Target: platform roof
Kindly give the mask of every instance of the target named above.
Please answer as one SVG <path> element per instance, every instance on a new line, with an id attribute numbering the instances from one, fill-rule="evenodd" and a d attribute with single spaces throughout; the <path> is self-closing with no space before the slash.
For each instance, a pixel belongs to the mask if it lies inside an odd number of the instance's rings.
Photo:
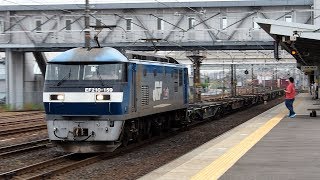
<path id="1" fill-rule="evenodd" d="M 254 20 L 271 36 L 277 41 L 278 41 L 282 48 L 283 48 L 289 52 L 296 51 L 297 53 L 293 56 L 301 65 L 320 66 L 320 26 L 305 24 L 287 22 L 267 19 L 260 19 L 258 18 Z"/>
<path id="2" fill-rule="evenodd" d="M 193 1 L 185 2 L 181 1 L 171 2 L 160 1 L 132 3 L 111 3 L 91 4 L 89 8 L 93 10 L 104 9 L 142 9 L 169 8 L 183 8 L 188 7 L 197 8 L 220 7 L 244 7 L 267 6 L 282 6 L 305 5 L 313 5 L 313 0 L 218 0 L 212 1 L 209 0 L 205 1 L 197 1 L 191 2 Z M 13 11 L 34 10 L 57 10 L 61 9 L 76 10 L 84 10 L 84 4 L 66 4 L 46 5 L 41 2 L 41 5 L 26 5 L 15 3 L 15 5 L 4 5 L 0 6 L 0 11 Z"/>

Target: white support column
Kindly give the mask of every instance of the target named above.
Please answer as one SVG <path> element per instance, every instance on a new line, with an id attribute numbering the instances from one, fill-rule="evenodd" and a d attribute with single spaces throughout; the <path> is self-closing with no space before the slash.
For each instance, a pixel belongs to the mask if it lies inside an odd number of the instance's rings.
<path id="1" fill-rule="evenodd" d="M 24 91 L 24 52 L 18 52 L 7 49 L 5 54 L 6 58 L 6 69 L 7 75 L 6 73 L 7 90 L 6 103 L 12 108 L 17 109 L 21 109 L 23 108 L 24 100 L 24 95 L 23 97 Z"/>
<path id="2" fill-rule="evenodd" d="M 314 12 L 314 17 L 312 17 L 317 19 L 314 19 L 314 25 L 320 25 L 320 17 L 317 16 L 320 16 L 320 1 L 318 0 L 314 0 L 314 6 L 313 4 Z"/>

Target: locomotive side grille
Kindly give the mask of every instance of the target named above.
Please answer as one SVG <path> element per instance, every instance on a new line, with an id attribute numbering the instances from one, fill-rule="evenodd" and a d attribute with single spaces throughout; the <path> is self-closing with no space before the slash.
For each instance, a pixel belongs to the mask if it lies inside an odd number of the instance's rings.
<path id="1" fill-rule="evenodd" d="M 141 104 L 142 106 L 150 104 L 149 103 L 149 87 L 147 86 L 142 86 L 141 89 Z"/>

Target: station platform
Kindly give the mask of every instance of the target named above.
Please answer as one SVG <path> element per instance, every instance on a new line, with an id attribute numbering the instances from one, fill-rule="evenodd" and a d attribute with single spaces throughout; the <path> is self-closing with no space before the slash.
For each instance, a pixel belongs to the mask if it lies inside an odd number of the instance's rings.
<path id="1" fill-rule="evenodd" d="M 320 108 L 319 100 L 313 100 L 309 94 L 304 93 L 297 96 L 294 104 L 294 108 L 297 115 L 294 119 L 287 117 L 288 111 L 283 103 L 280 104 L 214 139 L 208 142 L 179 158 L 159 168 L 140 178 L 142 180 L 164 180 L 203 179 L 242 180 L 270 179 L 274 180 L 293 179 L 320 179 L 320 112 L 318 112 L 319 117 L 310 117 L 310 112 L 306 109 L 313 108 Z"/>

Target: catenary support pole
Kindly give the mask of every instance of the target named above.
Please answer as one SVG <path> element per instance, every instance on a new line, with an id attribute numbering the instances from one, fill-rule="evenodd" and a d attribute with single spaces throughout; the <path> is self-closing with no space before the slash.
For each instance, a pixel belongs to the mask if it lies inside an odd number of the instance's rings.
<path id="1" fill-rule="evenodd" d="M 192 54 L 194 55 L 186 56 L 192 61 L 193 65 L 193 99 L 194 103 L 201 102 L 201 89 L 200 72 L 200 66 L 202 61 L 205 57 L 201 55 L 200 55 L 197 53 Z"/>

